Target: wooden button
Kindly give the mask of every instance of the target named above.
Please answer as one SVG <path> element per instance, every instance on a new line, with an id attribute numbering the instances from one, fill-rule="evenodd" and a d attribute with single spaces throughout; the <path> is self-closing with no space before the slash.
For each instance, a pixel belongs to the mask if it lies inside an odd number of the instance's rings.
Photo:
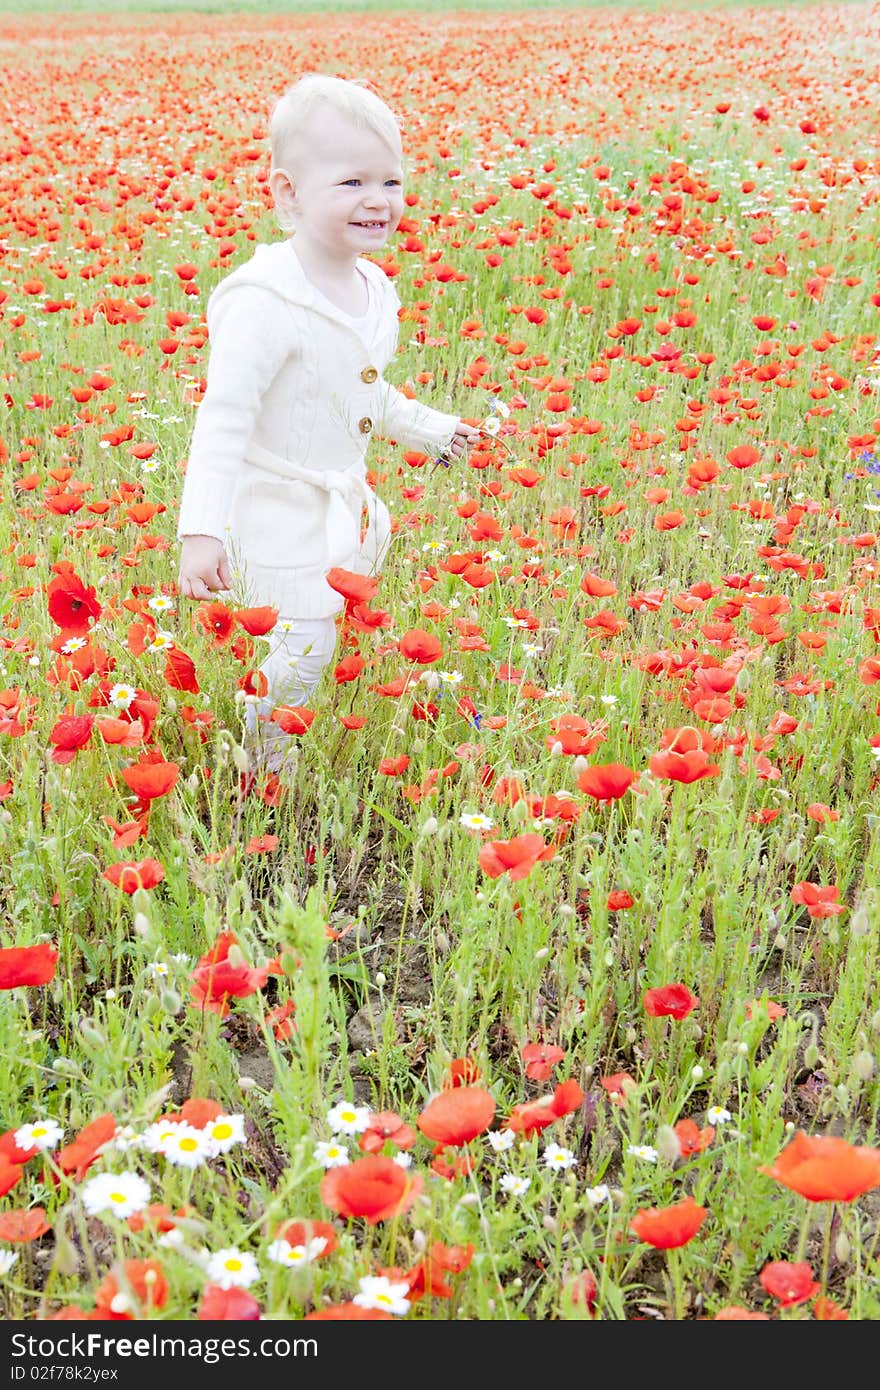
<path id="1" fill-rule="evenodd" d="M 360 374 L 362 380 L 366 383 L 373 383 L 378 378 L 378 372 L 376 368 L 372 366 L 368 366 L 363 368 Z"/>
<path id="2" fill-rule="evenodd" d="M 373 429 L 373 421 L 368 417 L 362 417 L 358 424 L 359 431 L 363 434 L 369 434 Z"/>

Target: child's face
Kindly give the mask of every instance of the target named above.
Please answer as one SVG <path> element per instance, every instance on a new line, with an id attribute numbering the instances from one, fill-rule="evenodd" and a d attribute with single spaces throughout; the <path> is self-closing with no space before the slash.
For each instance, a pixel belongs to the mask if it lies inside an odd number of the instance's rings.
<path id="1" fill-rule="evenodd" d="M 361 253 L 380 248 L 394 231 L 403 213 L 403 180 L 402 159 L 374 131 L 358 127 L 340 113 L 328 109 L 314 114 L 301 134 L 290 175 L 294 193 L 293 212 L 298 243 L 308 242 L 327 259 L 351 261 Z"/>

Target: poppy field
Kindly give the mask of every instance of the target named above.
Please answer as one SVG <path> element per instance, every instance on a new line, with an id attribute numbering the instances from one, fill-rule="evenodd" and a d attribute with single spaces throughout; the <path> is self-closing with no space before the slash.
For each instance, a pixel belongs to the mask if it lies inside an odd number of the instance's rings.
<path id="1" fill-rule="evenodd" d="M 583 10 L 340 15 L 0 16 L 5 105 L 0 201 L 0 494 L 0 1308 L 5 1319 L 816 1319 L 879 1318 L 880 598 L 877 515 L 880 510 L 880 164 L 876 141 L 877 9 L 857 4 L 687 12 Z M 375 580 L 335 570 L 329 580 L 345 598 L 336 655 L 311 706 L 274 712 L 291 750 L 277 773 L 251 764 L 243 727 L 279 617 L 237 589 L 199 605 L 177 595 L 176 507 L 210 354 L 204 307 L 213 285 L 279 232 L 268 193 L 268 112 L 289 82 L 313 69 L 369 79 L 402 118 L 407 166 L 405 219 L 378 258 L 404 303 L 393 383 L 481 428 L 480 443 L 452 466 L 375 438 L 367 462 L 395 527 L 390 557 Z"/>

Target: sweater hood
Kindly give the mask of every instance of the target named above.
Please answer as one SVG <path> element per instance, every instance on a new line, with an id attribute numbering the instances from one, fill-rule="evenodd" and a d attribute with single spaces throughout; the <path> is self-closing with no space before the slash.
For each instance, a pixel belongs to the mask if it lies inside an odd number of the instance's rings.
<path id="1" fill-rule="evenodd" d="M 230 273 L 215 286 L 209 297 L 208 307 L 232 288 L 244 285 L 256 286 L 271 291 L 290 303 L 312 308 L 330 318 L 336 317 L 322 296 L 318 296 L 316 289 L 305 273 L 296 255 L 290 238 L 280 242 L 259 244 L 250 259 Z M 358 261 L 358 267 L 386 293 L 393 288 L 381 267 L 362 257 Z M 340 320 L 344 321 L 345 317 L 340 310 Z"/>

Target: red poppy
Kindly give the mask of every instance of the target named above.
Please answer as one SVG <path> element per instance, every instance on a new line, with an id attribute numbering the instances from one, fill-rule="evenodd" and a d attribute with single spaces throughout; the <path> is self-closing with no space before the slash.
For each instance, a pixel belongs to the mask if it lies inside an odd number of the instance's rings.
<path id="1" fill-rule="evenodd" d="M 394 1315 L 383 1310 L 372 1308 L 365 1308 L 353 1302 L 346 1302 L 341 1304 L 331 1305 L 307 1314 L 304 1320 L 395 1320 Z"/>
<path id="2" fill-rule="evenodd" d="M 325 578 L 327 584 L 350 604 L 367 603 L 376 596 L 379 587 L 377 579 L 352 572 L 340 567 L 335 567 L 327 571 Z"/>
<path id="3" fill-rule="evenodd" d="M 442 645 L 435 635 L 420 629 L 410 629 L 399 641 L 397 645 L 400 652 L 404 657 L 414 663 L 425 665 L 431 664 L 439 660 L 443 653 Z"/>
<path id="4" fill-rule="evenodd" d="M 832 1300 L 824 1296 L 818 1296 L 813 1305 L 813 1317 L 817 1320 L 849 1320 L 849 1314 Z"/>
<path id="5" fill-rule="evenodd" d="M 168 1285 L 161 1266 L 157 1261 L 129 1259 L 124 1264 L 124 1277 L 120 1278 L 112 1272 L 106 1276 L 96 1291 L 96 1308 L 102 1309 L 105 1315 L 115 1320 L 131 1320 L 142 1315 L 143 1310 L 163 1308 L 167 1300 Z M 122 1301 L 126 1306 L 120 1307 Z"/>
<path id="6" fill-rule="evenodd" d="M 551 1044 L 531 1043 L 525 1045 L 521 1050 L 522 1059 L 526 1063 L 525 1074 L 528 1079 L 541 1082 L 547 1081 L 550 1077 L 554 1068 L 566 1055 L 563 1049 Z"/>
<path id="7" fill-rule="evenodd" d="M 298 736 L 304 735 L 310 728 L 316 716 L 315 711 L 305 707 L 281 706 L 272 711 L 270 718 L 283 732 L 289 735 Z"/>
<path id="8" fill-rule="evenodd" d="M 163 761 L 160 754 L 149 753 L 133 764 L 121 770 L 121 776 L 126 785 L 143 801 L 149 801 L 167 795 L 175 786 L 179 776 L 179 765 L 175 762 Z"/>
<path id="9" fill-rule="evenodd" d="M 275 1238 L 285 1241 L 293 1247 L 306 1246 L 312 1241 L 320 1239 L 325 1242 L 322 1250 L 316 1254 L 314 1258 L 324 1258 L 330 1255 L 337 1246 L 337 1239 L 335 1229 L 330 1223 L 319 1220 L 288 1220 L 280 1224 L 275 1231 Z"/>
<path id="10" fill-rule="evenodd" d="M 155 859 L 150 858 L 136 862 L 118 862 L 108 867 L 101 876 L 130 895 L 140 888 L 148 890 L 154 887 L 164 879 L 165 873 L 163 865 Z"/>
<path id="11" fill-rule="evenodd" d="M 379 1155 L 370 1155 L 346 1165 L 329 1170 L 321 1182 L 321 1196 L 323 1201 L 340 1215 L 348 1219 L 361 1218 L 371 1225 L 402 1214 L 409 1209 L 422 1189 L 423 1182 L 420 1175 L 411 1175 L 389 1158 Z"/>
<path id="12" fill-rule="evenodd" d="M 595 1317 L 598 1300 L 598 1287 L 594 1276 L 591 1271 L 585 1269 L 573 1278 L 566 1286 L 564 1291 L 575 1308 L 585 1307 L 590 1317 Z"/>
<path id="13" fill-rule="evenodd" d="M 580 790 L 600 802 L 621 799 L 640 775 L 637 771 L 617 763 L 595 765 L 584 770 L 578 777 L 578 785 Z"/>
<path id="14" fill-rule="evenodd" d="M 49 741 L 54 747 L 51 757 L 53 762 L 62 765 L 70 764 L 77 752 L 89 742 L 95 720 L 94 716 L 88 715 L 79 716 L 65 715 L 57 720 L 49 735 Z"/>
<path id="15" fill-rule="evenodd" d="M 12 1209 L 0 1214 L 0 1240 L 12 1243 L 28 1243 L 47 1233 L 51 1228 L 46 1218 L 46 1211 L 41 1207 L 26 1209 Z"/>
<path id="16" fill-rule="evenodd" d="M 689 784 L 707 777 L 720 776 L 720 768 L 709 761 L 709 755 L 701 749 L 694 749 L 684 753 L 666 751 L 653 755 L 649 760 L 649 769 L 656 777 Z"/>
<path id="17" fill-rule="evenodd" d="M 14 1162 L 5 1154 L 0 1153 L 0 1197 L 4 1196 L 15 1187 L 20 1180 L 25 1170 L 23 1164 Z"/>
<path id="18" fill-rule="evenodd" d="M 405 1151 L 411 1148 L 416 1140 L 415 1132 L 410 1126 L 405 1124 L 399 1115 L 391 1111 L 371 1113 L 367 1129 L 360 1136 L 358 1146 L 362 1152 L 369 1153 L 378 1152 L 388 1141 L 398 1149 Z"/>
<path id="19" fill-rule="evenodd" d="M 578 1109 L 584 1101 L 584 1092 L 577 1082 L 571 1078 L 557 1085 L 552 1095 L 514 1106 L 506 1122 L 506 1127 L 527 1137 L 534 1133 L 542 1131 L 555 1121 Z"/>
<path id="20" fill-rule="evenodd" d="M 539 834 L 526 834 L 507 840 L 488 841 L 481 849 L 478 857 L 480 867 L 487 876 L 494 879 L 507 872 L 512 882 L 526 878 L 538 862 L 552 859 L 556 853 L 554 845 L 547 845 Z"/>
<path id="21" fill-rule="evenodd" d="M 73 1141 L 63 1147 L 57 1155 L 57 1162 L 64 1174 L 73 1174 L 76 1181 L 81 1181 L 88 1169 L 98 1156 L 101 1150 L 114 1136 L 117 1128 L 115 1118 L 108 1112 L 98 1117 L 84 1128 Z"/>
<path id="22" fill-rule="evenodd" d="M 770 1320 L 769 1315 L 759 1311 L 751 1311 L 739 1305 L 727 1305 L 716 1313 L 713 1320 Z"/>
<path id="23" fill-rule="evenodd" d="M 701 1130 L 692 1119 L 682 1119 L 675 1124 L 674 1129 L 681 1157 L 685 1158 L 704 1151 L 711 1143 L 715 1135 L 715 1130 L 711 1125 Z"/>
<path id="24" fill-rule="evenodd" d="M 83 635 L 88 632 L 91 620 L 101 617 L 102 608 L 93 587 L 86 588 L 81 580 L 75 573 L 69 562 L 60 562 L 54 567 L 59 575 L 47 585 L 49 616 L 67 636 Z"/>
<path id="25" fill-rule="evenodd" d="M 701 1227 L 707 1214 L 707 1209 L 696 1204 L 691 1196 L 682 1201 L 663 1208 L 645 1208 L 636 1213 L 629 1225 L 639 1239 L 658 1249 L 672 1249 L 682 1247 L 690 1241 Z"/>
<path id="26" fill-rule="evenodd" d="M 441 1083 L 441 1088 L 445 1090 L 463 1086 L 470 1086 L 481 1078 L 482 1072 L 477 1062 L 473 1058 L 467 1056 L 451 1059 L 446 1074 Z"/>
<path id="27" fill-rule="evenodd" d="M 496 1104 L 490 1093 L 481 1088 L 471 1086 L 442 1091 L 427 1105 L 416 1122 L 419 1129 L 426 1137 L 442 1145 L 457 1147 L 468 1143 L 488 1128 L 495 1114 Z"/>
<path id="28" fill-rule="evenodd" d="M 33 946 L 23 947 L 0 948 L 0 990 L 26 986 L 41 986 L 52 980 L 55 974 L 58 954 L 57 948 L 51 944 L 45 943 Z"/>
<path id="29" fill-rule="evenodd" d="M 818 885 L 805 881 L 795 885 L 790 894 L 792 903 L 806 906 L 809 917 L 822 919 L 843 914 L 847 910 L 846 905 L 838 903 L 839 889 L 836 885 Z"/>
<path id="30" fill-rule="evenodd" d="M 200 958 L 190 975 L 192 1003 L 198 1008 L 218 1013 L 223 1018 L 228 1011 L 228 999 L 247 997 L 265 986 L 269 973 L 268 967 L 256 968 L 250 967 L 243 958 L 235 936 L 225 931 L 219 935 L 213 947 Z"/>
<path id="31" fill-rule="evenodd" d="M 271 606 L 262 606 L 234 610 L 235 621 L 252 637 L 263 636 L 270 632 L 278 620 L 278 609 Z"/>
<path id="32" fill-rule="evenodd" d="M 600 1085 L 607 1093 L 611 1102 L 619 1108 L 623 1108 L 626 1103 L 627 1095 L 636 1089 L 636 1083 L 633 1077 L 627 1072 L 618 1072 L 600 1079 Z"/>
<path id="33" fill-rule="evenodd" d="M 196 1316 L 197 1320 L 218 1321 L 228 1320 L 233 1321 L 259 1320 L 261 1316 L 260 1306 L 256 1300 L 246 1289 L 234 1287 L 227 1289 L 209 1283 L 204 1288 Z"/>
<path id="34" fill-rule="evenodd" d="M 200 604 L 196 611 L 195 620 L 211 638 L 214 646 L 219 647 L 229 642 L 235 631 L 236 621 L 234 611 L 221 602 L 215 601 Z"/>
<path id="35" fill-rule="evenodd" d="M 880 1186 L 880 1149 L 852 1145 L 842 1138 L 830 1136 L 810 1136 L 799 1130 L 771 1166 L 759 1170 L 810 1201 L 834 1201 L 849 1202 L 866 1192 Z"/>
<path id="36" fill-rule="evenodd" d="M 613 912 L 630 909 L 633 906 L 635 901 L 630 893 L 625 890 L 612 890 L 608 895 L 606 901 L 606 907 L 609 912 Z"/>
<path id="37" fill-rule="evenodd" d="M 764 1267 L 759 1276 L 760 1283 L 768 1293 L 779 1301 L 781 1307 L 796 1306 L 806 1302 L 820 1292 L 821 1286 L 818 1282 L 814 1281 L 811 1267 L 807 1262 L 793 1263 L 785 1261 L 770 1262 Z"/>
<path id="38" fill-rule="evenodd" d="M 666 986 L 647 990 L 643 996 L 643 1003 L 646 1013 L 652 1017 L 660 1017 L 669 1016 L 677 1020 L 683 1020 L 700 1002 L 684 984 L 674 983 Z"/>

